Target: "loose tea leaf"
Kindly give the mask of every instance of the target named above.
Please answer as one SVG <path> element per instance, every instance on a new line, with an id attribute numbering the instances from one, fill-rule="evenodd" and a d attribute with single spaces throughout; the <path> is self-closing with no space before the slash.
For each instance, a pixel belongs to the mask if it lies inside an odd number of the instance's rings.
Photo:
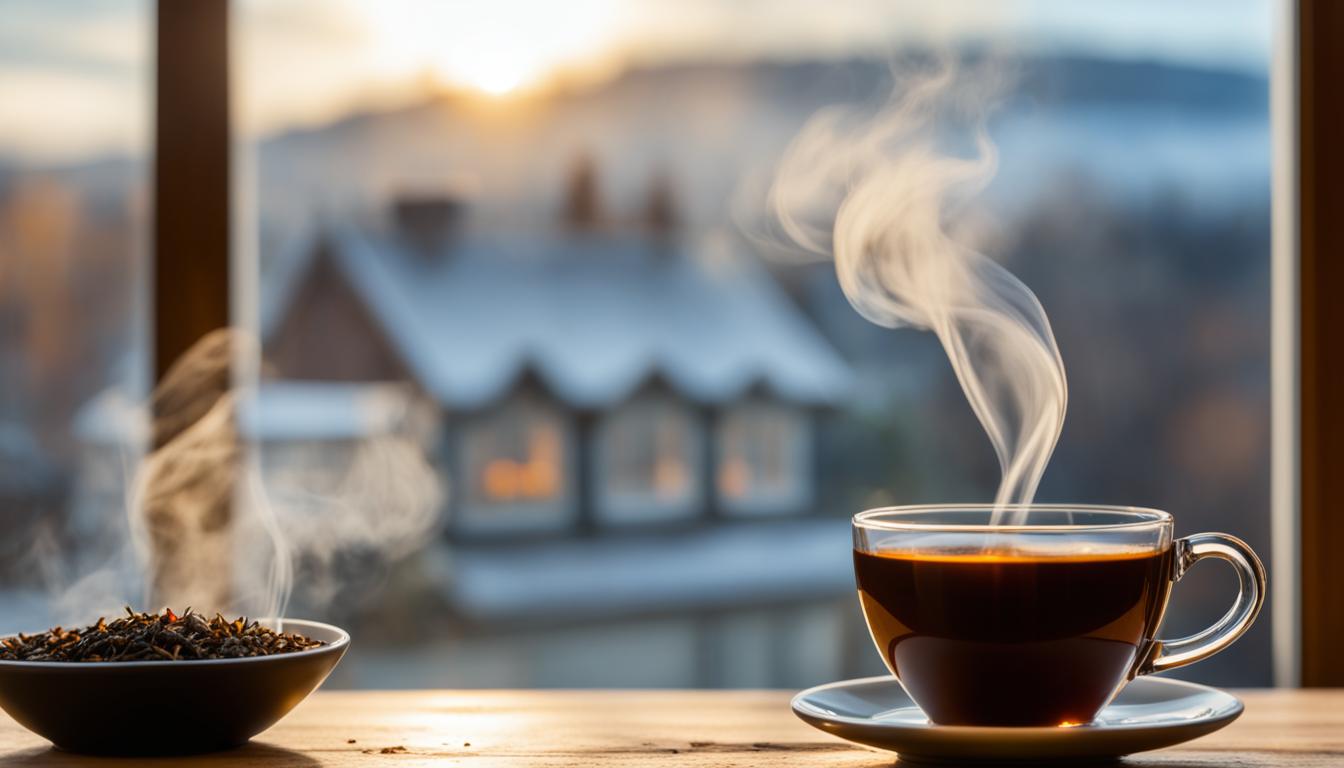
<path id="1" fill-rule="evenodd" d="M 58 627 L 33 635 L 20 634 L 0 639 L 0 660 L 85 662 L 154 661 L 242 658 L 295 652 L 322 646 L 322 642 L 298 634 L 278 632 L 242 617 L 229 621 L 219 614 L 208 620 L 188 608 L 180 617 L 168 608 L 161 614 L 135 612 L 126 607 L 127 616 L 114 619 L 99 618 L 98 622 L 83 629 L 68 630 Z"/>

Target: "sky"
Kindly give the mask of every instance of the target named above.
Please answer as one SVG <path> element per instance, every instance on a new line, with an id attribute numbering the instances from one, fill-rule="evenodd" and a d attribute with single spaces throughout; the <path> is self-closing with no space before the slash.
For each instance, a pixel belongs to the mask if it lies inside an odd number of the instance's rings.
<path id="1" fill-rule="evenodd" d="M 234 102 L 241 129 L 256 134 L 327 121 L 355 109 L 393 105 L 422 95 L 430 88 L 456 87 L 498 99 L 520 98 L 559 80 L 582 83 L 611 76 L 626 66 L 708 58 L 799 58 L 881 56 L 905 44 L 948 46 L 985 43 L 1021 52 L 1083 52 L 1122 58 L 1152 58 L 1264 72 L 1268 68 L 1273 0 L 839 0 L 494 0 L 234 0 Z M 0 157 L 26 164 L 74 161 L 106 153 L 144 152 L 148 144 L 151 108 L 153 3 L 149 0 L 0 0 Z"/>

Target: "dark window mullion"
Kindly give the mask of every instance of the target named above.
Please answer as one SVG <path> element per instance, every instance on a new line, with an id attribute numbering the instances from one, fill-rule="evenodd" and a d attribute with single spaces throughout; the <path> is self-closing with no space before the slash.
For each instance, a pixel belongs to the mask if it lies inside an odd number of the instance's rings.
<path id="1" fill-rule="evenodd" d="M 1339 508 L 1344 502 L 1344 354 L 1340 346 L 1344 325 L 1344 221 L 1339 217 L 1344 207 L 1344 102 L 1338 96 L 1339 83 L 1344 82 L 1344 50 L 1337 38 L 1344 25 L 1344 4 L 1332 0 L 1298 0 L 1298 101 L 1299 286 L 1300 424 L 1301 682 L 1308 686 L 1344 686 L 1344 655 L 1340 651 L 1340 638 L 1344 637 L 1344 555 L 1344 516 Z"/>

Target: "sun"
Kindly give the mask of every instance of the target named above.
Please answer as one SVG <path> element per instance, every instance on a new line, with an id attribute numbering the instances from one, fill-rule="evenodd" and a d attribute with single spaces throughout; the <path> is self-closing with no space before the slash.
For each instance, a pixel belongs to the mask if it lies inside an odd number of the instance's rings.
<path id="1" fill-rule="evenodd" d="M 477 89 L 490 95 L 502 96 L 516 90 L 525 82 L 525 78 L 515 73 L 504 71 L 496 71 L 481 74 L 475 77 L 472 83 Z"/>
<path id="2" fill-rule="evenodd" d="M 371 38 L 376 63 L 389 75 L 432 71 L 444 82 L 494 96 L 504 96 L 541 83 L 561 70 L 595 67 L 611 54 L 615 26 L 620 22 L 619 7 L 610 0 L 571 0 L 567 2 L 500 0 L 481 4 L 385 0 L 362 4 L 363 25 Z"/>
<path id="3" fill-rule="evenodd" d="M 464 50 L 438 63 L 436 68 L 441 76 L 460 85 L 464 85 L 493 96 L 503 96 L 537 80 L 544 74 L 545 66 L 524 56 L 510 55 L 506 52 Z"/>

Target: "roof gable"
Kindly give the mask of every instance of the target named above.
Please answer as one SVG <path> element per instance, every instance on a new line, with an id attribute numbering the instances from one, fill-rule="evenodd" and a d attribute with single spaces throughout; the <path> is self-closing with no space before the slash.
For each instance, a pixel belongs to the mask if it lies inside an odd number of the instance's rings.
<path id="1" fill-rule="evenodd" d="M 759 388 L 787 401 L 816 405 L 834 403 L 849 388 L 850 369 L 759 265 L 740 259 L 705 260 L 643 236 L 593 235 L 464 235 L 432 258 L 410 251 L 396 240 L 353 229 L 327 232 L 331 258 L 366 304 L 421 386 L 448 407 L 478 409 L 504 396 L 526 372 L 533 371 L 553 395 L 575 408 L 607 408 L 623 400 L 652 378 L 660 378 L 685 398 L 708 404 L 731 401 Z"/>

